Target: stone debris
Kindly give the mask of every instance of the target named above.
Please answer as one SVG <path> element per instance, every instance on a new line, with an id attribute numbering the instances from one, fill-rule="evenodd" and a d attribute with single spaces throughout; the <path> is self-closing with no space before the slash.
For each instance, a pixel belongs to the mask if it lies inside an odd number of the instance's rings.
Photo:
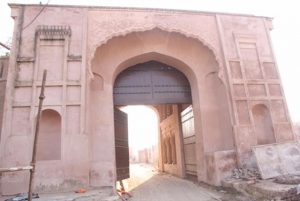
<path id="1" fill-rule="evenodd" d="M 274 179 L 274 182 L 277 183 L 282 184 L 286 184 L 295 185 L 300 184 L 300 175 L 281 175 L 283 176 L 279 176 Z"/>
<path id="2" fill-rule="evenodd" d="M 298 201 L 300 200 L 300 196 L 299 185 L 298 185 L 295 187 L 290 189 L 287 193 L 283 194 L 283 196 L 278 200 L 285 201 Z"/>
<path id="3" fill-rule="evenodd" d="M 231 178 L 235 179 L 250 180 L 254 180 L 261 179 L 261 176 L 258 170 L 259 169 L 251 168 L 236 168 L 232 170 L 232 173 Z"/>
<path id="4" fill-rule="evenodd" d="M 20 193 L 22 194 L 17 194 L 15 197 L 4 200 L 6 201 L 24 201 L 28 200 L 28 194 L 26 193 Z M 39 195 L 35 193 L 33 193 L 32 196 L 33 199 L 38 198 L 39 198 Z"/>

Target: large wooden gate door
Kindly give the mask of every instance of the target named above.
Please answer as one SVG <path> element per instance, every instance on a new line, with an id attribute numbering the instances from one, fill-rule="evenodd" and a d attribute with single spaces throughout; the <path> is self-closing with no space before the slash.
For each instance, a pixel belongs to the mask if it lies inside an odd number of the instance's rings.
<path id="1" fill-rule="evenodd" d="M 148 105 L 167 104 L 192 103 L 191 90 L 189 82 L 183 73 L 172 67 L 162 63 L 155 61 L 149 61 L 149 62 L 137 64 L 125 70 L 118 75 L 115 81 L 114 88 L 114 105 L 133 105 L 144 104 Z"/>
<path id="2" fill-rule="evenodd" d="M 117 177 L 117 181 L 129 178 L 130 177 L 129 172 L 129 156 L 128 135 L 128 121 L 127 114 L 123 112 L 117 108 L 114 109 L 114 114 L 115 134 L 115 143 L 116 161 Z"/>
<path id="3" fill-rule="evenodd" d="M 186 176 L 197 175 L 196 145 L 196 140 L 194 124 L 194 118 L 192 106 L 190 106 L 181 112 L 182 131 L 183 135 L 184 156 Z"/>

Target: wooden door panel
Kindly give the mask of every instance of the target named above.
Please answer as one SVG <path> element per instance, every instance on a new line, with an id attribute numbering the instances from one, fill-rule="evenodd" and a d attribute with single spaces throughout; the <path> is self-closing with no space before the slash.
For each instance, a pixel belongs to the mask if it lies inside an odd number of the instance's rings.
<path id="1" fill-rule="evenodd" d="M 197 175 L 196 151 L 196 140 L 194 124 L 194 117 L 193 113 L 192 106 L 190 106 L 184 110 L 181 114 L 182 131 L 183 135 L 184 156 L 186 174 L 191 175 Z"/>
<path id="2" fill-rule="evenodd" d="M 117 108 L 115 108 L 114 111 L 115 134 L 115 142 L 116 160 L 117 178 L 118 182 L 120 180 L 126 179 L 130 177 L 129 170 L 129 156 L 128 135 L 128 121 L 127 114 L 123 112 Z"/>
<path id="3" fill-rule="evenodd" d="M 191 103 L 191 90 L 190 85 L 187 79 L 183 73 L 172 67 L 162 63 L 154 61 L 150 61 L 145 63 L 141 63 L 133 66 L 120 73 L 116 79 L 114 86 L 114 105 L 121 105 L 140 104 L 140 103 L 152 105 L 154 104 Z"/>

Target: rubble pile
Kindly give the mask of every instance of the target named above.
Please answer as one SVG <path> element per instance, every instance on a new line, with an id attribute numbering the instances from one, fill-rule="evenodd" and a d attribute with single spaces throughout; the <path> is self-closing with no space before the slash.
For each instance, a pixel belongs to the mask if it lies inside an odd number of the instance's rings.
<path id="1" fill-rule="evenodd" d="M 299 187 L 294 187 L 296 188 L 291 188 L 288 192 L 284 193 L 284 194 L 281 198 L 280 200 L 283 201 L 298 201 L 300 200 L 300 196 Z"/>
<path id="2" fill-rule="evenodd" d="M 232 175 L 230 176 L 234 179 L 250 180 L 254 180 L 261 179 L 260 173 L 259 173 L 258 169 L 252 168 L 236 168 L 232 170 Z"/>
<path id="3" fill-rule="evenodd" d="M 279 176 L 274 179 L 275 184 L 276 183 L 283 184 L 288 184 L 293 185 L 298 184 L 296 185 L 300 184 L 300 175 L 281 175 L 283 176 Z"/>

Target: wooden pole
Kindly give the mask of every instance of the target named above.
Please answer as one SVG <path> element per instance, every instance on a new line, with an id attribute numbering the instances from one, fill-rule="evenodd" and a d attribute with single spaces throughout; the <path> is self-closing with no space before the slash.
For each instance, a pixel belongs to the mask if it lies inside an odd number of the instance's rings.
<path id="1" fill-rule="evenodd" d="M 7 49 L 8 50 L 10 50 L 10 48 L 6 45 L 0 42 L 0 46 L 1 46 Z"/>
<path id="2" fill-rule="evenodd" d="M 36 161 L 36 156 L 38 137 L 39 129 L 40 117 L 43 101 L 45 97 L 44 95 L 45 81 L 46 83 L 47 70 L 44 70 L 43 75 L 41 90 L 39 98 L 39 103 L 37 116 L 36 120 L 36 124 L 34 138 L 33 150 L 32 155 L 32 159 L 31 164 L 32 168 L 30 171 L 29 192 L 28 190 L 28 201 L 32 201 L 32 192 L 34 177 Z"/>
<path id="3" fill-rule="evenodd" d="M 16 167 L 4 168 L 0 168 L 0 174 L 6 172 L 13 172 L 17 171 L 30 170 L 32 169 L 32 166 L 23 166 L 21 167 Z"/>

